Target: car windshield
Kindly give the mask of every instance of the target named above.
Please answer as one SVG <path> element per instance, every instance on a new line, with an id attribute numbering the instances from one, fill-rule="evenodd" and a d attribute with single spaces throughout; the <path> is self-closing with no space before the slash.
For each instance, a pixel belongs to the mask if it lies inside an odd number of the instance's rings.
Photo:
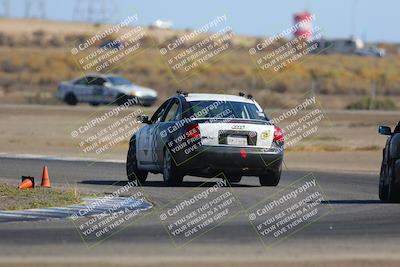
<path id="1" fill-rule="evenodd" d="M 263 112 L 258 110 L 257 106 L 253 103 L 249 103 L 229 101 L 190 101 L 189 104 L 193 115 L 197 118 L 234 118 L 241 119 L 264 120 L 269 120 Z"/>
<path id="2" fill-rule="evenodd" d="M 116 76 L 111 76 L 107 78 L 111 81 L 112 84 L 117 85 L 128 85 L 133 84 L 130 81 L 124 78 Z"/>

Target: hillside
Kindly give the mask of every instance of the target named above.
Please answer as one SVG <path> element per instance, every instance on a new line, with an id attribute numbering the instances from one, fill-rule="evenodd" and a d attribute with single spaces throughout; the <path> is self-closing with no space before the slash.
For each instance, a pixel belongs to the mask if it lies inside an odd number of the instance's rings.
<path id="1" fill-rule="evenodd" d="M 363 57 L 348 55 L 322 55 L 308 54 L 282 70 L 276 71 L 271 69 L 266 71 L 260 69 L 249 54 L 249 49 L 259 42 L 261 38 L 241 36 L 232 36 L 229 51 L 212 61 L 200 66 L 190 74 L 190 78 L 180 79 L 181 72 L 174 73 L 166 62 L 166 58 L 161 56 L 159 50 L 169 40 L 190 33 L 189 30 L 181 31 L 154 29 L 147 29 L 141 52 L 127 57 L 111 70 L 139 84 L 157 89 L 162 97 L 170 95 L 178 88 L 194 91 L 210 92 L 219 91 L 236 93 L 240 91 L 252 92 L 264 105 L 282 106 L 288 98 L 303 94 L 311 89 L 319 95 L 326 108 L 341 109 L 356 101 L 365 100 L 365 96 L 370 94 L 372 85 L 376 86 L 378 100 L 396 102 L 400 97 L 400 55 L 391 54 L 383 58 Z M 0 19 L 0 103 L 58 103 L 54 96 L 58 83 L 82 75 L 83 71 L 70 52 L 77 43 L 109 27 L 105 25 L 93 25 L 78 23 L 57 22 L 34 20 Z M 199 38 L 205 38 L 203 33 Z"/>

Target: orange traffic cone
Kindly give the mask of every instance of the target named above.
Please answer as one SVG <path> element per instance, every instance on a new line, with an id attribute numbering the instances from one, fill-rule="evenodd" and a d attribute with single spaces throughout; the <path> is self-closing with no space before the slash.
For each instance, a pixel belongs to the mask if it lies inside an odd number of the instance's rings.
<path id="1" fill-rule="evenodd" d="M 44 187 L 50 188 L 51 187 L 50 182 L 49 176 L 48 173 L 48 167 L 46 166 L 43 167 L 42 177 L 41 186 Z"/>
<path id="2" fill-rule="evenodd" d="M 22 176 L 22 183 L 17 187 L 20 189 L 29 189 L 34 188 L 35 184 L 34 181 L 34 177 L 26 176 Z"/>

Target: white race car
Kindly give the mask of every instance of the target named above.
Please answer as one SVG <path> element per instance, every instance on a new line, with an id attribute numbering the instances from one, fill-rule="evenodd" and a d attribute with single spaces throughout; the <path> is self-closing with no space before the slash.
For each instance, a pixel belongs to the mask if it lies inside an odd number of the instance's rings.
<path id="1" fill-rule="evenodd" d="M 275 186 L 279 183 L 283 158 L 284 137 L 281 129 L 271 123 L 258 103 L 251 96 L 245 97 L 243 93 L 239 96 L 216 94 L 197 94 L 178 92 L 178 94 L 170 98 L 160 106 L 151 118 L 142 115 L 139 120 L 146 125 L 133 135 L 130 142 L 126 165 L 128 179 L 132 181 L 136 179 L 143 183 L 146 179 L 149 172 L 163 174 L 164 182 L 171 186 L 180 184 L 185 175 L 190 175 L 204 177 L 220 177 L 234 183 L 240 182 L 242 176 L 258 176 L 261 186 Z"/>
<path id="2" fill-rule="evenodd" d="M 137 105 L 150 106 L 157 100 L 157 92 L 152 89 L 133 84 L 128 80 L 119 76 L 113 75 L 92 74 L 75 80 L 61 82 L 58 88 L 57 97 L 63 101 L 70 105 L 75 105 L 79 102 L 89 103 L 92 105 L 106 104 L 114 102 L 119 105 L 123 104 L 132 98 Z"/>

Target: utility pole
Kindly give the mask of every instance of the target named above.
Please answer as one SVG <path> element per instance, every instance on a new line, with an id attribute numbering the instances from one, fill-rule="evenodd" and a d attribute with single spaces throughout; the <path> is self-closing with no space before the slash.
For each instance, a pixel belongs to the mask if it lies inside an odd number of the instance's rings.
<path id="1" fill-rule="evenodd" d="M 9 17 L 10 15 L 10 4 L 9 0 L 1 0 L 0 3 L 0 17 Z"/>
<path id="2" fill-rule="evenodd" d="M 113 13 L 115 14 L 116 8 L 116 3 L 109 0 L 76 0 L 75 5 L 73 11 L 73 20 L 90 22 L 93 23 L 104 23 L 110 21 Z"/>
<path id="3" fill-rule="evenodd" d="M 359 0 L 353 0 L 352 5 L 352 16 L 351 14 L 352 18 L 351 18 L 352 20 L 352 37 L 355 37 L 356 35 L 356 9 L 358 1 Z"/>
<path id="4" fill-rule="evenodd" d="M 375 109 L 375 104 L 377 88 L 377 80 L 373 80 L 371 86 L 372 84 L 371 89 L 371 96 L 369 104 L 369 110 Z"/>

